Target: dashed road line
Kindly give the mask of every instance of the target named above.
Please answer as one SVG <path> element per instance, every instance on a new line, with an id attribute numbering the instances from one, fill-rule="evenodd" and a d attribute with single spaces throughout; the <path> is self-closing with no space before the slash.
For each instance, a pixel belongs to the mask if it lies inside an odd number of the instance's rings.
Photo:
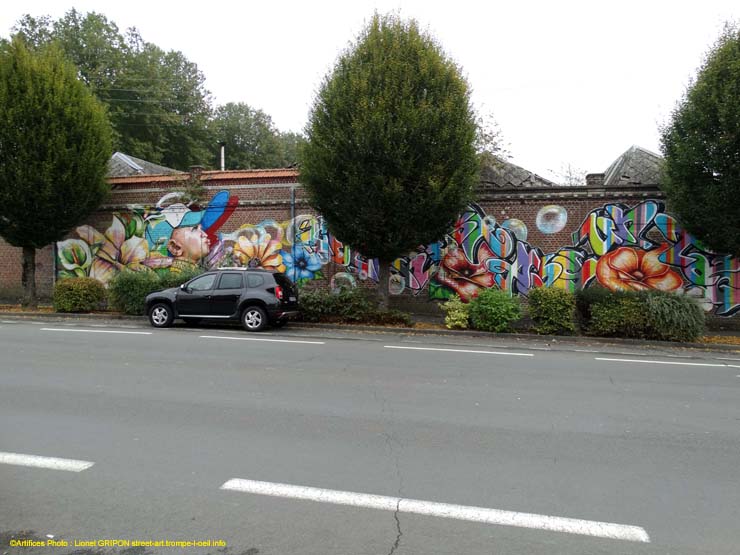
<path id="1" fill-rule="evenodd" d="M 502 525 L 621 540 L 647 543 L 651 540 L 644 527 L 529 513 L 516 512 L 472 506 L 459 505 L 419 500 L 294 485 L 241 479 L 231 479 L 223 484 L 220 489 L 261 495 L 367 508 L 489 524 Z"/>
<path id="2" fill-rule="evenodd" d="M 131 331 L 109 330 L 74 329 L 50 328 L 41 328 L 41 331 L 63 332 L 84 333 L 100 333 L 117 334 L 140 335 L 152 335 L 152 332 L 139 332 Z"/>
<path id="3" fill-rule="evenodd" d="M 274 342 L 284 343 L 307 344 L 323 345 L 326 343 L 322 341 L 314 341 L 292 340 L 277 339 L 261 338 L 243 337 L 223 336 L 199 336 L 200 338 L 209 339 L 224 339 L 228 340 L 249 341 Z"/>
<path id="4" fill-rule="evenodd" d="M 384 345 L 384 348 L 407 350 L 417 350 L 426 351 L 445 352 L 464 353 L 497 355 L 516 356 L 526 356 L 531 357 L 535 355 L 529 353 L 518 353 L 495 351 L 469 350 L 444 348 L 420 347 L 401 346 L 389 345 Z"/>
<path id="5" fill-rule="evenodd" d="M 80 472 L 93 466 L 94 462 L 86 461 L 33 455 L 5 452 L 0 452 L 0 463 L 11 465 L 42 468 L 75 472 Z"/>
<path id="6" fill-rule="evenodd" d="M 605 358 L 595 357 L 595 360 L 613 362 L 629 362 L 649 364 L 681 365 L 711 367 L 721 367 L 725 368 L 733 365 L 709 363 L 694 363 L 670 361 L 662 361 L 638 359 Z"/>

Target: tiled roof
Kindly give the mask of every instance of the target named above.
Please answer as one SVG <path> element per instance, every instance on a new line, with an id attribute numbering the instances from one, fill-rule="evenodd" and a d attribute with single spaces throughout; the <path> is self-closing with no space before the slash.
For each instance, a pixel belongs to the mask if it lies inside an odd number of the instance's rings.
<path id="1" fill-rule="evenodd" d="M 242 170 L 210 171 L 203 171 L 200 178 L 204 181 L 215 179 L 227 179 L 231 180 L 236 179 L 250 179 L 273 178 L 293 178 L 297 181 L 299 173 L 297 169 L 293 168 L 280 168 L 276 169 L 264 169 Z"/>
<path id="2" fill-rule="evenodd" d="M 659 185 L 661 178 L 661 170 L 663 160 L 661 156 L 636 145 L 635 144 L 613 162 L 605 172 L 604 185 L 608 187 L 627 185 Z"/>
<path id="3" fill-rule="evenodd" d="M 119 152 L 115 152 L 109 160 L 107 177 L 121 177 L 139 175 L 160 175 L 181 173 L 176 170 L 162 166 Z"/>
<path id="4" fill-rule="evenodd" d="M 532 172 L 512 163 L 497 157 L 492 164 L 487 164 L 482 168 L 480 179 L 483 188 L 508 189 L 537 188 L 558 187 L 559 185 Z"/>

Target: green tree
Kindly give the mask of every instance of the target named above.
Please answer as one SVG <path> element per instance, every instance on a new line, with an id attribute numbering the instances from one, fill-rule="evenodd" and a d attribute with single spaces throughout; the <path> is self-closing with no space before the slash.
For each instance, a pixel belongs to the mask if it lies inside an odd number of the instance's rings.
<path id="1" fill-rule="evenodd" d="M 662 150 L 665 157 L 664 178 L 661 187 L 666 193 L 670 209 L 676 213 L 684 228 L 714 250 L 740 256 L 740 120 L 740 30 L 735 26 L 727 26 L 717 42 L 709 52 L 694 82 L 688 88 L 682 100 L 672 114 L 672 121 L 662 131 Z"/>
<path id="2" fill-rule="evenodd" d="M 78 78 L 77 71 L 57 47 L 45 47 L 32 52 L 27 49 L 23 40 L 17 37 L 0 52 L 0 207 L 0 235 L 11 245 L 23 248 L 23 265 L 22 280 L 25 291 L 24 305 L 36 306 L 35 265 L 35 250 L 60 239 L 98 207 L 109 191 L 105 176 L 107 163 L 111 152 L 111 131 L 104 107 Z"/>
<path id="3" fill-rule="evenodd" d="M 251 108 L 247 103 L 228 103 L 216 109 L 212 123 L 212 133 L 216 140 L 224 143 L 225 149 L 225 165 L 227 169 L 274 168 L 284 166 L 284 150 L 282 141 L 279 134 L 274 125 L 270 116 L 261 110 Z"/>
<path id="4" fill-rule="evenodd" d="M 72 9 L 55 22 L 46 16 L 37 18 L 26 15 L 13 28 L 30 47 L 37 48 L 56 42 L 78 69 L 80 77 L 109 108 L 109 115 L 114 131 L 114 149 L 157 163 L 180 169 L 210 161 L 215 147 L 207 126 L 212 112 L 210 93 L 205 88 L 205 76 L 180 51 L 166 51 L 144 40 L 134 27 L 122 33 L 114 22 L 95 12 L 84 14 Z"/>
<path id="5" fill-rule="evenodd" d="M 395 16 L 376 14 L 358 38 L 340 57 L 321 85 L 312 109 L 306 131 L 307 141 L 301 151 L 301 181 L 309 192 L 311 203 L 325 218 L 330 231 L 342 241 L 367 256 L 379 258 L 380 303 L 383 308 L 388 306 L 389 265 L 396 258 L 419 246 L 441 238 L 450 228 L 470 197 L 478 174 L 478 160 L 475 147 L 476 121 L 469 97 L 469 88 L 458 67 L 447 57 L 432 37 L 420 31 L 416 21 L 404 21 Z"/>

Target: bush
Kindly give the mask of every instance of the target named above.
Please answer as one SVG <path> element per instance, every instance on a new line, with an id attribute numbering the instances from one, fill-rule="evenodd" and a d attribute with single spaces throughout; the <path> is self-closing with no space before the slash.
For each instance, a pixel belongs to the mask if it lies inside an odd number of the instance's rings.
<path id="1" fill-rule="evenodd" d="M 587 329 L 592 318 L 591 310 L 594 305 L 606 302 L 612 302 L 623 293 L 615 292 L 598 285 L 594 285 L 587 288 L 579 290 L 575 293 L 576 311 L 577 320 L 581 329 L 585 331 Z"/>
<path id="2" fill-rule="evenodd" d="M 161 274 L 151 271 L 122 271 L 111 280 L 108 287 L 110 304 L 115 310 L 132 315 L 143 315 L 146 310 L 145 299 L 148 294 L 165 288 L 177 287 L 203 272 L 199 270 L 193 271 L 174 272 L 166 271 Z"/>
<path id="3" fill-rule="evenodd" d="M 127 314 L 136 315 L 141 315 L 145 313 L 145 297 L 150 293 L 162 288 L 161 281 L 156 273 L 147 271 L 122 271 L 113 278 L 109 283 L 109 300 L 113 309 Z"/>
<path id="4" fill-rule="evenodd" d="M 56 282 L 53 293 L 53 306 L 55 311 L 60 312 L 88 312 L 104 308 L 106 297 L 106 292 L 105 288 L 101 282 L 93 278 L 85 277 L 63 279 Z"/>
<path id="5" fill-rule="evenodd" d="M 459 296 L 456 295 L 445 302 L 441 304 L 440 307 L 445 313 L 445 326 L 449 329 L 468 329 L 470 317 L 469 314 L 470 305 L 462 302 Z"/>
<path id="6" fill-rule="evenodd" d="M 705 317 L 703 309 L 693 298 L 683 295 L 660 291 L 649 291 L 641 294 L 647 306 L 646 312 L 650 337 L 654 339 L 673 341 L 682 341 L 689 342 L 698 340 L 705 333 Z"/>
<path id="7" fill-rule="evenodd" d="M 536 325 L 534 330 L 541 334 L 554 334 L 571 333 L 575 331 L 575 316 L 576 306 L 575 295 L 565 290 L 551 287 L 531 289 L 528 294 L 529 312 Z"/>
<path id="8" fill-rule="evenodd" d="M 702 309 L 694 299 L 685 295 L 656 290 L 642 291 L 610 291 L 596 287 L 591 293 L 581 292 L 577 295 L 581 325 L 588 335 L 628 337 L 672 341 L 695 341 L 705 332 L 705 317 Z"/>
<path id="9" fill-rule="evenodd" d="M 322 290 L 303 290 L 300 294 L 300 303 L 303 320 L 311 322 L 333 322 L 378 324 L 410 326 L 412 322 L 408 314 L 395 310 L 378 310 L 375 303 L 364 289 L 353 288 L 351 289 L 343 289 L 337 293 L 332 293 Z"/>
<path id="10" fill-rule="evenodd" d="M 603 301 L 590 306 L 591 319 L 586 329 L 588 335 L 616 337 L 648 338 L 646 313 L 644 304 L 636 294 L 626 294 L 624 295 L 615 295 Z"/>
<path id="11" fill-rule="evenodd" d="M 512 296 L 508 293 L 497 289 L 484 289 L 470 303 L 470 319 L 474 328 L 485 331 L 499 332 L 510 331 L 510 324 L 521 317 L 521 310 L 519 298 Z"/>

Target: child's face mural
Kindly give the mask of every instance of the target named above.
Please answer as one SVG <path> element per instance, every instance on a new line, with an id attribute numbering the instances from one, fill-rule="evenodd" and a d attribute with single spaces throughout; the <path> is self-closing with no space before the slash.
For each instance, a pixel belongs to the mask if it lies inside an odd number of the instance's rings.
<path id="1" fill-rule="evenodd" d="M 168 249 L 173 256 L 177 259 L 182 259 L 197 263 L 209 253 L 211 244 L 209 237 L 203 230 L 200 224 L 194 227 L 179 227 L 173 230 L 171 237 L 168 243 Z"/>

